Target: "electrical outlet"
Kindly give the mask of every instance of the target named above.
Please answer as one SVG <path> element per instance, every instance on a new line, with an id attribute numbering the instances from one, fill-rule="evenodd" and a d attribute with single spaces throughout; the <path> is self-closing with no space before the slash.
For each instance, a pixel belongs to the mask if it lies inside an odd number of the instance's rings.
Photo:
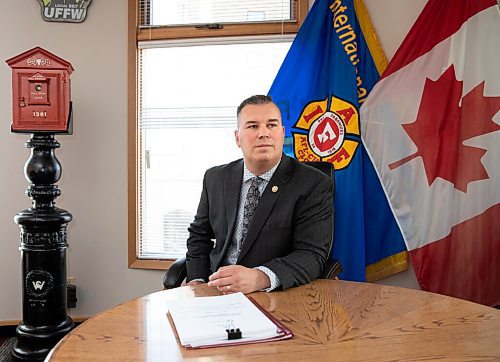
<path id="1" fill-rule="evenodd" d="M 68 284 L 67 289 L 67 307 L 68 309 L 73 308 L 75 308 L 77 303 L 77 297 L 76 292 L 77 288 L 76 285 L 72 284 Z"/>
<path id="2" fill-rule="evenodd" d="M 67 278 L 67 284 L 75 284 L 76 280 L 76 278 L 72 276 L 68 277 Z"/>

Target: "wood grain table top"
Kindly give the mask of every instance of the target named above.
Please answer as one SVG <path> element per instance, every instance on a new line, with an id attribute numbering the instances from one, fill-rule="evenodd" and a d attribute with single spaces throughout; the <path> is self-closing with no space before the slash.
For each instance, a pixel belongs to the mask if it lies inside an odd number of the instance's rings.
<path id="1" fill-rule="evenodd" d="M 167 312 L 166 300 L 214 295 L 220 294 L 216 289 L 201 285 L 157 292 L 120 305 L 104 312 L 86 321 L 61 340 L 49 355 L 46 361 L 246 361 L 335 361 L 432 360 L 437 359 L 466 360 L 500 360 L 500 310 L 458 299 L 421 291 L 375 284 L 328 280 L 318 280 L 307 285 L 281 292 L 264 293 L 260 292 L 251 294 L 266 310 L 292 330 L 294 337 L 288 340 L 248 345 L 192 350 L 187 350 L 180 345 Z"/>

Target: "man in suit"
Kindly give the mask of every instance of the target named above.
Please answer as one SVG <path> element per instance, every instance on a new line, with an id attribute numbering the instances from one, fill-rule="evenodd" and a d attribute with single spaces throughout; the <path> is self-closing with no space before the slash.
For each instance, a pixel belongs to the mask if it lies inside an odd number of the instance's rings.
<path id="1" fill-rule="evenodd" d="M 259 290 L 283 289 L 308 283 L 319 276 L 329 256 L 333 234 L 333 180 L 319 171 L 283 154 L 284 130 L 279 109 L 268 96 L 253 96 L 242 102 L 237 111 L 238 128 L 235 132 L 236 145 L 242 149 L 243 158 L 228 164 L 211 168 L 205 174 L 202 193 L 196 216 L 189 228 L 190 235 L 187 241 L 187 285 L 206 282 L 224 293 L 242 292 L 246 294 Z"/>

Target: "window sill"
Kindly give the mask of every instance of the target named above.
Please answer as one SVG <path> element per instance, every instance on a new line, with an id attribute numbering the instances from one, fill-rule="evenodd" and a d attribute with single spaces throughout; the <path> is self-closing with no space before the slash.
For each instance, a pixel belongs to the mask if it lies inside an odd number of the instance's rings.
<path id="1" fill-rule="evenodd" d="M 175 260 L 162 260 L 158 259 L 156 260 L 144 259 L 135 259 L 129 264 L 129 268 L 134 269 L 140 269 L 163 270 L 167 270 L 173 264 Z"/>

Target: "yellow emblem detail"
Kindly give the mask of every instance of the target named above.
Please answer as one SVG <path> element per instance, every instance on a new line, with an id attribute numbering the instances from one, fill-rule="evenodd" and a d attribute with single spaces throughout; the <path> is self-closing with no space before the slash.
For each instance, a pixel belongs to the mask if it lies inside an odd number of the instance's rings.
<path id="1" fill-rule="evenodd" d="M 331 162 L 336 170 L 343 169 L 349 165 L 356 150 L 359 145 L 360 130 L 358 109 L 351 103 L 339 98 L 333 96 L 330 101 L 330 107 L 328 108 L 328 98 L 321 101 L 313 101 L 306 105 L 294 128 L 308 132 L 307 134 L 292 131 L 293 137 L 295 157 L 301 161 L 324 161 Z M 354 139 L 345 136 L 350 136 L 355 136 Z"/>

